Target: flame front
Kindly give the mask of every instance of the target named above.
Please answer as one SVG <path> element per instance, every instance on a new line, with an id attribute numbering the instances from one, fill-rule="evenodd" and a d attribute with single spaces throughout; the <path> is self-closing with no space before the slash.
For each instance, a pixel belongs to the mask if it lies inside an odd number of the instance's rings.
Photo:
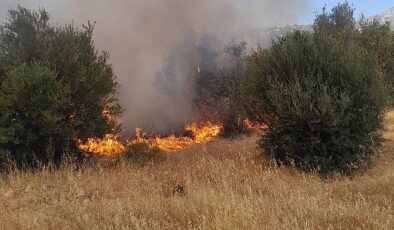
<path id="1" fill-rule="evenodd" d="M 144 143 L 148 143 L 151 148 L 158 148 L 164 151 L 171 152 L 179 151 L 187 148 L 194 143 L 193 139 L 189 137 L 176 137 L 175 135 L 171 135 L 167 137 L 156 136 L 152 137 L 148 137 L 145 135 L 140 135 L 140 134 L 138 130 L 136 134 L 140 136 L 133 140 L 128 144 Z"/>
<path id="2" fill-rule="evenodd" d="M 125 146 L 120 142 L 116 136 L 111 134 L 107 134 L 103 139 L 95 138 L 89 138 L 87 142 L 85 143 L 78 142 L 78 148 L 83 151 L 88 152 L 94 153 L 100 155 L 110 155 L 119 154 L 125 151 Z"/>
<path id="3" fill-rule="evenodd" d="M 199 143 L 208 142 L 213 140 L 218 137 L 223 127 L 221 124 L 214 124 L 210 122 L 207 122 L 200 125 L 199 125 L 195 122 L 185 127 L 185 130 L 190 131 L 193 135 L 193 139 L 195 143 Z"/>
<path id="4" fill-rule="evenodd" d="M 142 133 L 142 129 L 136 128 L 136 135 L 134 139 L 128 142 L 128 145 L 139 143 L 147 143 L 153 148 L 158 148 L 164 151 L 171 152 L 179 151 L 187 148 L 195 144 L 199 144 L 211 141 L 218 137 L 222 129 L 222 125 L 218 124 L 214 124 L 210 122 L 198 123 L 195 122 L 185 126 L 185 130 L 191 133 L 191 136 L 181 136 L 179 137 L 173 134 L 165 137 L 159 135 L 153 136 L 148 136 Z M 94 153 L 100 155 L 109 155 L 120 154 L 124 152 L 127 146 L 122 144 L 116 136 L 108 133 L 103 139 L 95 138 L 89 138 L 87 142 L 82 144 L 81 140 L 77 142 L 79 149 L 86 152 Z"/>
<path id="5" fill-rule="evenodd" d="M 245 119 L 244 121 L 244 125 L 248 128 L 251 129 L 260 130 L 264 130 L 268 128 L 268 125 L 263 123 L 253 122 L 249 119 Z"/>
<path id="6" fill-rule="evenodd" d="M 218 124 L 214 124 L 210 122 L 207 122 L 199 124 L 195 122 L 185 126 L 185 130 L 191 132 L 191 137 L 183 137 L 185 136 L 178 137 L 174 135 L 163 137 L 158 135 L 153 137 L 146 136 L 145 134 L 141 134 L 141 129 L 136 129 L 136 138 L 130 142 L 131 144 L 140 143 L 147 143 L 152 147 L 156 147 L 164 151 L 170 152 L 179 151 L 187 148 L 194 144 L 199 144 L 211 141 L 218 137 L 222 129 L 222 125 Z"/>

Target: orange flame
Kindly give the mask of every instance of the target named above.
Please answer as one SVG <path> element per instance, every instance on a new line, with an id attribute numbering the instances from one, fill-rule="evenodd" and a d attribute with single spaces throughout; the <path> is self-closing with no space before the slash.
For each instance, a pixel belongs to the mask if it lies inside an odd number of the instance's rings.
<path id="1" fill-rule="evenodd" d="M 145 134 L 141 134 L 141 129 L 137 128 L 136 131 L 136 138 L 128 143 L 130 145 L 138 143 L 145 143 L 149 145 L 150 147 L 154 148 L 158 148 L 164 151 L 173 152 L 182 150 L 188 147 L 192 144 L 193 144 L 193 139 L 189 137 L 176 137 L 175 135 L 171 135 L 167 137 L 156 136 L 150 137 L 149 137 Z"/>
<path id="2" fill-rule="evenodd" d="M 117 136 L 111 134 L 107 134 L 103 139 L 95 138 L 89 138 L 87 142 L 85 143 L 80 142 L 82 141 L 78 141 L 78 148 L 83 151 L 88 152 L 94 153 L 100 155 L 110 155 L 119 154 L 125 151 L 125 146 L 118 140 Z"/>
<path id="3" fill-rule="evenodd" d="M 156 147 L 164 151 L 171 152 L 179 151 L 187 148 L 195 144 L 199 144 L 212 141 L 219 136 L 223 126 L 219 124 L 214 124 L 210 122 L 198 123 L 195 122 L 185 126 L 185 130 L 191 132 L 191 137 L 186 137 L 184 136 L 178 137 L 174 135 L 163 137 L 159 135 L 149 137 L 145 134 L 142 134 L 142 130 L 138 128 L 136 130 L 136 137 L 132 140 L 127 142 L 129 145 L 137 143 L 147 143 L 152 147 Z M 83 151 L 105 156 L 124 153 L 126 146 L 120 142 L 117 136 L 108 133 L 103 139 L 97 138 L 89 138 L 85 144 L 80 141 L 77 141 L 78 148 Z"/>
<path id="4" fill-rule="evenodd" d="M 105 107 L 102 112 L 103 117 L 105 117 L 108 123 L 109 122 L 110 122 L 114 120 L 114 119 L 111 115 L 110 109 L 107 107 Z"/>
<path id="5" fill-rule="evenodd" d="M 164 151 L 170 152 L 179 151 L 187 148 L 194 144 L 198 144 L 208 142 L 213 140 L 218 137 L 222 129 L 222 125 L 216 124 L 209 122 L 198 124 L 194 122 L 194 123 L 185 126 L 185 130 L 191 132 L 192 137 L 178 137 L 174 135 L 171 135 L 167 137 L 163 137 L 159 136 L 149 137 L 144 134 L 141 135 L 141 129 L 136 128 L 136 138 L 129 144 L 142 143 L 147 143 L 152 147 L 156 147 Z"/>
<path id="6" fill-rule="evenodd" d="M 264 130 L 268 128 L 267 124 L 260 123 L 256 122 L 253 122 L 249 119 L 245 119 L 244 122 L 244 124 L 247 128 L 252 129 L 260 130 Z"/>
<path id="7" fill-rule="evenodd" d="M 195 122 L 185 127 L 185 130 L 189 131 L 193 134 L 194 140 L 195 143 L 199 143 L 208 142 L 213 140 L 218 137 L 223 127 L 221 124 L 214 124 L 210 122 L 206 122 L 202 124 L 199 125 Z"/>

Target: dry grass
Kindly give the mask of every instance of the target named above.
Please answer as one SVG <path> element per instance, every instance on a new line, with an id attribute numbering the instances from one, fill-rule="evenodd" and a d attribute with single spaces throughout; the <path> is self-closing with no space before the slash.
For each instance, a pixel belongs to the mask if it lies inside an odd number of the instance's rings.
<path id="1" fill-rule="evenodd" d="M 45 169 L 39 173 L 24 173 L 18 172 L 0 179 L 0 229 L 7 229 L 244 229 L 391 229 L 394 225 L 394 130 L 394 112 L 390 112 L 387 117 L 385 136 L 391 139 L 384 146 L 373 168 L 366 173 L 349 178 L 338 177 L 328 181 L 321 180 L 318 175 L 299 172 L 288 168 L 276 168 L 266 159 L 261 159 L 255 147 L 256 137 L 242 138 L 234 140 L 219 140 L 208 144 L 197 146 L 184 152 L 170 155 L 166 160 L 152 165 L 143 166 L 120 164 L 109 166 L 87 166 L 80 170 L 72 170 L 69 166 L 54 172 Z M 180 182 L 186 189 L 186 196 L 173 196 L 173 189 Z"/>

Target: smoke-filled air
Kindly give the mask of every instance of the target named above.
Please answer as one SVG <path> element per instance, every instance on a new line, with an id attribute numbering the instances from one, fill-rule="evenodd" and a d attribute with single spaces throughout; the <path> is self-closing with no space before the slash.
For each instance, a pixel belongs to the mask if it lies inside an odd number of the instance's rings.
<path id="1" fill-rule="evenodd" d="M 61 0 L 57 1 L 43 0 L 34 1 L 25 0 L 19 1 L 1 0 L 3 19 L 6 9 L 13 8 L 18 4 L 37 10 L 41 7 L 45 7 L 52 17 L 52 23 L 60 25 L 71 22 L 78 26 L 85 24 L 89 21 L 96 22 L 94 35 L 97 49 L 110 52 L 110 59 L 120 84 L 119 95 L 121 105 L 125 110 L 120 118 L 125 135 L 136 127 L 141 127 L 146 130 L 165 131 L 196 119 L 199 114 L 193 102 L 195 92 L 190 88 L 193 83 L 193 75 L 198 67 L 200 58 L 197 52 L 197 47 L 202 37 L 207 35 L 214 38 L 215 42 L 211 42 L 210 46 L 217 50 L 223 49 L 226 44 L 232 40 L 248 42 L 249 48 L 258 45 L 248 41 L 248 30 L 274 25 L 293 24 L 297 16 L 302 13 L 306 5 L 305 0 L 201 0 L 195 1 L 173 0 L 135 0 L 131 1 L 121 0 L 108 1 L 104 0 Z M 170 73 L 163 74 L 163 69 L 170 66 Z M 165 84 L 169 79 L 172 84 Z"/>

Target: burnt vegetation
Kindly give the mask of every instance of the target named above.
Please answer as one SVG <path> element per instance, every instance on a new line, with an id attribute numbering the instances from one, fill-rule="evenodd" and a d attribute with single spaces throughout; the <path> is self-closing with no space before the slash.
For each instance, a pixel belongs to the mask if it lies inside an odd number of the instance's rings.
<path id="1" fill-rule="evenodd" d="M 263 134 L 259 143 L 263 153 L 269 155 L 280 165 L 292 165 L 303 170 L 316 170 L 323 174 L 334 172 L 349 174 L 354 170 L 368 166 L 382 141 L 380 133 L 384 111 L 394 94 L 394 35 L 388 24 L 382 24 L 362 18 L 358 21 L 354 18 L 354 11 L 348 3 L 336 5 L 329 13 L 325 9 L 316 16 L 312 31 L 295 31 L 274 40 L 272 46 L 265 48 L 260 47 L 250 51 L 247 43 L 234 41 L 218 49 L 221 43 L 213 35 L 192 35 L 189 40 L 170 51 L 161 69 L 157 74 L 155 84 L 162 93 L 174 98 L 183 96 L 185 91 L 194 99 L 193 109 L 203 120 L 219 122 L 223 125 L 222 136 L 231 137 L 252 132 L 245 121 L 268 125 L 268 130 Z M 76 141 L 118 132 L 119 128 L 114 119 L 107 119 L 108 115 L 114 118 L 122 111 L 117 98 L 117 85 L 112 67 L 108 61 L 109 53 L 98 53 L 93 41 L 93 24 L 89 23 L 81 28 L 70 25 L 56 27 L 49 24 L 49 15 L 44 9 L 37 12 L 20 7 L 10 11 L 7 19 L 0 27 L 0 153 L 0 163 L 6 163 L 11 157 L 19 168 L 24 166 L 35 167 L 42 164 L 54 163 L 59 164 L 63 155 L 82 156 L 76 145 Z M 128 147 L 124 155 L 127 159 L 143 163 L 163 158 L 160 151 L 142 143 Z M 182 80 L 176 78 L 180 66 L 188 70 L 188 76 Z"/>

